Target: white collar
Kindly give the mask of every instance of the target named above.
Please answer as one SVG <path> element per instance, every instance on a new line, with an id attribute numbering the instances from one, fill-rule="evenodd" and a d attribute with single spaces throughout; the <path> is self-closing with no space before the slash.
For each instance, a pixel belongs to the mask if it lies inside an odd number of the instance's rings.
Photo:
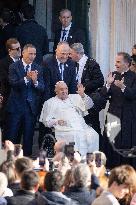
<path id="1" fill-rule="evenodd" d="M 72 24 L 71 22 L 69 26 L 64 28 L 63 26 L 62 29 L 63 30 L 68 30 L 66 31 L 70 30 Z"/>
<path id="2" fill-rule="evenodd" d="M 57 61 L 59 67 L 61 62 L 57 59 L 57 55 L 56 58 Z M 64 64 L 63 62 L 62 64 Z"/>
<path id="3" fill-rule="evenodd" d="M 81 58 L 78 63 L 79 63 L 80 66 L 85 65 L 86 61 L 87 61 L 88 57 L 84 54 Z"/>
<path id="4" fill-rule="evenodd" d="M 21 58 L 16 59 L 13 57 L 9 55 L 11 59 L 15 62 L 16 62 Z"/>
<path id="5" fill-rule="evenodd" d="M 129 71 L 129 67 L 127 70 L 121 73 L 121 75 L 122 75 L 127 72 Z"/>
<path id="6" fill-rule="evenodd" d="M 28 64 L 26 64 L 24 61 L 22 57 L 22 62 L 24 67 L 26 67 L 28 65 L 31 67 L 32 63 Z"/>

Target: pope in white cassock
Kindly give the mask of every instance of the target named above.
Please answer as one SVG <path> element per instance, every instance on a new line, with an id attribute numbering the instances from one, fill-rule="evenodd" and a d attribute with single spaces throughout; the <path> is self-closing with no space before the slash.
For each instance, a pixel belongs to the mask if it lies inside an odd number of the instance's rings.
<path id="1" fill-rule="evenodd" d="M 99 136 L 97 132 L 91 127 L 86 124 L 83 117 L 84 116 L 88 114 L 87 110 L 91 108 L 93 106 L 93 102 L 91 98 L 84 93 L 84 88 L 82 84 L 78 85 L 78 89 L 77 94 L 69 94 L 68 96 L 68 88 L 66 84 L 62 81 L 58 81 L 55 87 L 56 96 L 51 98 L 44 103 L 40 118 L 40 122 L 42 122 L 45 126 L 50 127 L 54 127 L 55 129 L 55 136 L 57 140 L 64 140 L 67 144 L 70 142 L 75 142 L 75 150 L 77 150 L 84 156 L 87 152 L 91 152 L 95 151 L 99 149 Z"/>

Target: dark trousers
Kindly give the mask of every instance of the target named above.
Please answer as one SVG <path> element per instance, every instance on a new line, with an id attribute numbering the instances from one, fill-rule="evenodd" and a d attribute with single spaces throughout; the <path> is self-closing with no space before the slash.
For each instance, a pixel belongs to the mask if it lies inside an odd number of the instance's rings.
<path id="1" fill-rule="evenodd" d="M 19 143 L 18 142 L 18 137 L 19 129 L 21 126 L 23 137 L 23 148 L 24 156 L 28 156 L 32 155 L 32 151 L 33 139 L 34 131 L 36 120 L 36 116 L 32 114 L 32 113 L 29 107 L 26 107 L 25 112 L 21 113 L 18 112 L 14 113 L 8 113 L 7 123 L 5 124 L 7 124 L 6 128 L 7 126 L 5 137 L 5 139 L 7 139 L 11 141 L 15 144 Z"/>

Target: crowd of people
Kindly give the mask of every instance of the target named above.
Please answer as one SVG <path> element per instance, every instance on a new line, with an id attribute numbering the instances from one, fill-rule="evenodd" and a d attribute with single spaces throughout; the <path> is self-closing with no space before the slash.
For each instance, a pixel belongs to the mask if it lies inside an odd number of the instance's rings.
<path id="1" fill-rule="evenodd" d="M 111 205 L 120 205 L 136 204 L 136 173 L 134 168 L 136 168 L 136 137 L 135 139 L 136 128 L 136 44 L 132 48 L 132 55 L 122 51 L 117 53 L 115 61 L 116 70 L 109 73 L 104 84 L 104 78 L 99 65 L 95 59 L 89 57 L 84 50 L 85 38 L 84 31 L 73 24 L 72 19 L 72 15 L 70 10 L 64 9 L 60 11 L 59 18 L 61 24 L 61 28 L 55 32 L 54 41 L 53 55 L 46 58 L 42 57 L 47 54 L 49 49 L 48 38 L 45 28 L 38 24 L 34 18 L 34 7 L 26 2 L 22 5 L 19 12 L 19 17 L 20 21 L 15 23 L 11 17 L 14 14 L 9 9 L 5 8 L 0 11 L 0 120 L 0 124 L 5 151 L 7 158 L 0 166 L 0 204 L 7 205 L 26 205 L 24 204 L 39 205 L 45 204 L 54 205 L 67 204 L 96 205 Z M 39 139 L 39 156 L 36 160 L 32 160 L 32 154 L 33 140 L 36 123 L 38 123 Z M 52 151 L 56 154 L 50 158 L 48 151 L 43 149 L 43 142 L 50 132 L 56 143 Z M 108 101 L 109 105 L 106 115 L 106 120 L 103 133 L 101 132 L 99 116 L 99 112 L 106 107 Z"/>

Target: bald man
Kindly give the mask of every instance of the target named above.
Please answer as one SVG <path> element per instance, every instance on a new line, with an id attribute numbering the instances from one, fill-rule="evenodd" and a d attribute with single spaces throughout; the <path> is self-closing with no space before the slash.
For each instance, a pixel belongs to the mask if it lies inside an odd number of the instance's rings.
<path id="1" fill-rule="evenodd" d="M 50 127 L 54 127 L 55 129 L 55 136 L 57 140 L 64 140 L 67 144 L 70 142 L 75 142 L 75 150 L 79 151 L 83 157 L 87 152 L 92 152 L 99 149 L 98 144 L 99 146 L 99 136 L 95 130 L 87 125 L 84 120 L 83 115 L 84 117 L 87 113 L 88 115 L 87 110 L 91 108 L 93 106 L 93 102 L 91 98 L 84 93 L 84 87 L 80 84 L 78 85 L 78 89 L 77 94 L 69 94 L 68 96 L 68 87 L 64 81 L 58 81 L 55 87 L 56 96 L 46 101 L 43 106 L 42 112 L 40 118 L 40 122 L 42 122 L 45 126 Z"/>

